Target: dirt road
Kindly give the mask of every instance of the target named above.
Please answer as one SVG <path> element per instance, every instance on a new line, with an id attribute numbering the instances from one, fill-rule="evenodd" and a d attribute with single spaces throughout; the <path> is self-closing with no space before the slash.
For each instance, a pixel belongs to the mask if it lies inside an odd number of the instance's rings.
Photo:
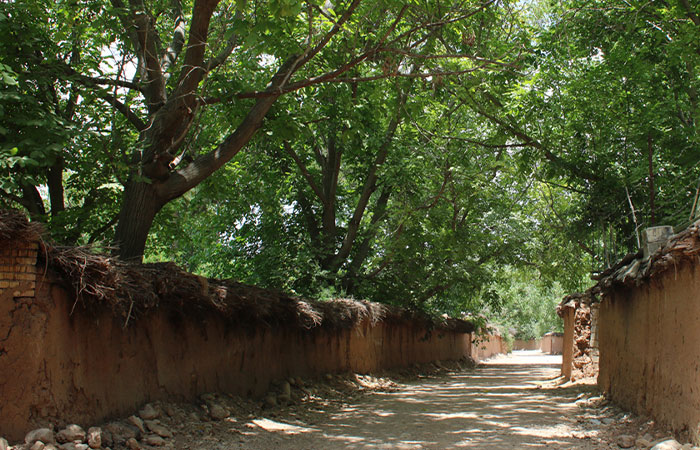
<path id="1" fill-rule="evenodd" d="M 558 376 L 561 356 L 544 355 L 538 352 L 524 351 L 493 359 L 474 370 L 447 374 L 402 384 L 393 392 L 376 392 L 361 396 L 340 406 L 310 411 L 301 418 L 289 417 L 259 417 L 230 425 L 231 439 L 200 442 L 201 448 L 287 449 L 438 449 L 461 448 L 486 449 L 517 449 L 546 448 L 550 449 L 599 448 L 589 441 L 573 438 L 577 430 L 577 413 L 579 409 L 574 403 L 581 389 L 541 389 L 539 385 Z"/>

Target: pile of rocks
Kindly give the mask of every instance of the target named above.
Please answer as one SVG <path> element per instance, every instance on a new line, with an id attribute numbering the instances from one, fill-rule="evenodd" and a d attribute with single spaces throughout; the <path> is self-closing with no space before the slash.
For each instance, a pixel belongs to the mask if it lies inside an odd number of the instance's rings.
<path id="1" fill-rule="evenodd" d="M 131 450 L 139 450 L 154 447 L 164 447 L 173 437 L 173 433 L 158 420 L 162 412 L 152 404 L 147 404 L 137 413 L 124 420 L 111 422 L 101 427 L 90 427 L 87 432 L 80 426 L 76 424 L 71 424 L 58 431 L 48 428 L 41 428 L 30 431 L 25 437 L 24 443 L 10 447 L 5 439 L 0 438 L 0 450 L 79 450 L 100 449 L 109 450 L 113 448 L 127 448 Z"/>

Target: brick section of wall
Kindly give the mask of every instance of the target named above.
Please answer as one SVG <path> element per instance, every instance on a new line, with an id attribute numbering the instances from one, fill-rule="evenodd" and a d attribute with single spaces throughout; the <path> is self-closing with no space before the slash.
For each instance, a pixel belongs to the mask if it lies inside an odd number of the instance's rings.
<path id="1" fill-rule="evenodd" d="M 0 296 L 10 291 L 13 298 L 25 297 L 34 297 L 36 288 L 37 268 L 38 242 L 19 242 L 9 246 L 0 247 Z"/>

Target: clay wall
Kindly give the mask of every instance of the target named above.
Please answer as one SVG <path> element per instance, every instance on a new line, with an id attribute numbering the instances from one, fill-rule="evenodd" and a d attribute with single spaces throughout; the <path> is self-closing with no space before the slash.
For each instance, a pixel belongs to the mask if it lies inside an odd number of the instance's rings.
<path id="1" fill-rule="evenodd" d="M 114 416 L 130 414 L 145 402 L 161 399 L 192 400 L 202 393 L 218 391 L 246 395 L 263 394 L 273 380 L 291 376 L 311 377 L 325 373 L 346 371 L 365 372 L 437 360 L 453 360 L 471 355 L 471 336 L 467 333 L 432 330 L 411 323 L 363 322 L 351 329 L 330 329 L 323 326 L 310 330 L 298 328 L 275 328 L 234 329 L 212 311 L 194 317 L 163 308 L 149 312 L 128 324 L 106 311 L 85 311 L 64 288 L 40 277 L 36 280 L 14 274 L 34 273 L 23 268 L 6 272 L 4 263 L 2 274 L 11 273 L 18 282 L 0 291 L 0 394 L 0 435 L 13 440 L 21 439 L 26 431 L 48 423 L 95 423 Z M 23 248 L 8 256 L 23 264 L 30 265 L 31 256 Z M 36 282 L 36 296 L 31 290 Z"/>
<path id="2" fill-rule="evenodd" d="M 480 335 L 474 338 L 474 343 L 472 343 L 471 352 L 472 358 L 477 362 L 482 361 L 496 355 L 508 353 L 507 344 L 505 340 L 499 335 L 490 334 L 486 335 Z"/>
<path id="3" fill-rule="evenodd" d="M 513 343 L 513 350 L 539 350 L 541 343 L 540 339 L 536 339 L 524 340 L 516 339 Z"/>
<path id="4" fill-rule="evenodd" d="M 696 444 L 700 439 L 700 326 L 700 265 L 689 262 L 665 272 L 637 287 L 618 287 L 604 296 L 600 307 L 598 327 L 600 362 L 599 386 L 617 403 L 638 413 L 652 416 L 655 420 L 676 430 L 688 430 Z"/>
<path id="5" fill-rule="evenodd" d="M 543 353 L 554 354 L 562 354 L 563 346 L 563 335 L 545 335 L 541 340 L 541 344 L 540 349 Z"/>
<path id="6" fill-rule="evenodd" d="M 573 365 L 574 343 L 575 311 L 575 307 L 564 307 L 561 313 L 564 323 L 564 334 L 562 340 L 562 364 L 561 375 L 567 380 L 571 379 Z"/>

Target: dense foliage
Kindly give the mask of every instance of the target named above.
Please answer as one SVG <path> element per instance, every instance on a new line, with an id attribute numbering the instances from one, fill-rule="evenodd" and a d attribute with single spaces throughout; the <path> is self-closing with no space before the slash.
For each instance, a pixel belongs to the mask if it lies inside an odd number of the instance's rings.
<path id="1" fill-rule="evenodd" d="M 700 176 L 697 126 L 700 48 L 700 8 L 687 0 L 659 1 L 579 0 L 519 2 L 504 0 L 454 2 L 371 0 L 338 1 L 104 0 L 85 2 L 0 1 L 0 205 L 25 208 L 34 220 L 46 222 L 55 239 L 69 244 L 103 242 L 127 259 L 174 260 L 194 272 L 253 283 L 320 298 L 348 295 L 452 314 L 487 314 L 525 338 L 558 328 L 552 306 L 564 292 L 585 288 L 588 272 L 602 270 L 626 252 L 637 250 L 639 229 L 658 223 L 682 227 L 694 218 Z"/>

